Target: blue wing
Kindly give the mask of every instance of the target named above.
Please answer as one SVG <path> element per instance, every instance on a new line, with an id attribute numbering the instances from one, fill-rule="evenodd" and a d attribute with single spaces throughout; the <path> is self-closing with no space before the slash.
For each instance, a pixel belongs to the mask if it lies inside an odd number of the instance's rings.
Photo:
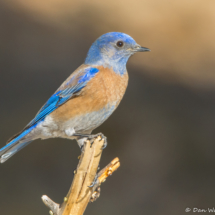
<path id="1" fill-rule="evenodd" d="M 99 71 L 99 69 L 91 67 L 86 67 L 86 68 L 73 73 L 61 86 L 50 98 L 41 109 L 36 116 L 26 127 L 30 127 L 45 119 L 45 117 L 56 109 L 63 104 L 73 97 L 79 95 L 82 89 L 86 86 L 87 82 L 93 78 Z"/>
<path id="2" fill-rule="evenodd" d="M 21 132 L 14 136 L 8 141 L 7 145 L 0 149 L 0 163 L 2 163 L 9 159 L 11 157 L 17 152 L 31 142 L 31 139 L 26 139 L 25 136 L 33 130 L 37 125 L 37 124 L 45 119 L 45 117 L 74 96 L 78 96 L 81 92 L 82 89 L 86 86 L 87 82 L 91 80 L 99 71 L 97 68 L 90 67 L 85 65 L 83 65 L 72 74 L 50 98 L 41 109 L 36 116 Z"/>

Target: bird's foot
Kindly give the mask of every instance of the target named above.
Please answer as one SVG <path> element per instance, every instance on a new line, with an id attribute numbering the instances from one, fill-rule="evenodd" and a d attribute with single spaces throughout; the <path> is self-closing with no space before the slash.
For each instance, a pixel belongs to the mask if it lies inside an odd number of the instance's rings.
<path id="1" fill-rule="evenodd" d="M 92 146 L 94 142 L 94 141 L 99 135 L 101 137 L 101 141 L 103 138 L 104 142 L 104 143 L 101 149 L 103 150 L 104 149 L 107 147 L 107 137 L 102 134 L 103 133 L 99 133 L 94 135 L 89 135 L 88 138 L 89 142 L 90 140 L 91 146 Z"/>
<path id="2" fill-rule="evenodd" d="M 99 136 L 101 137 L 101 141 L 103 138 L 104 142 L 104 143 L 101 149 L 103 150 L 104 149 L 107 147 L 107 139 L 102 133 L 94 134 L 96 135 L 88 134 L 90 135 L 86 134 L 77 134 L 77 133 L 72 136 L 76 136 L 80 138 L 87 138 L 88 141 L 89 139 L 91 146 L 91 148 L 93 144 L 95 139 Z"/>

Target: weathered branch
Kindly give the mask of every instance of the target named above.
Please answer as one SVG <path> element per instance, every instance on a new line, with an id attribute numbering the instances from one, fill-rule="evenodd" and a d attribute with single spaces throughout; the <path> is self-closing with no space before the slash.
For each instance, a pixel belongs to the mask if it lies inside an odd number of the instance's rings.
<path id="1" fill-rule="evenodd" d="M 90 141 L 86 142 L 83 148 L 79 163 L 74 173 L 74 178 L 70 189 L 67 195 L 64 199 L 64 202 L 60 205 L 54 202 L 46 195 L 42 196 L 43 203 L 50 209 L 50 214 L 55 215 L 82 215 L 84 212 L 89 202 L 93 202 L 99 197 L 100 193 L 100 186 L 102 182 L 104 182 L 107 177 L 120 166 L 118 157 L 114 159 L 114 160 L 98 173 L 98 178 L 95 180 L 96 175 L 100 160 L 102 152 L 102 147 L 104 143 L 104 139 L 99 136 L 93 141 L 95 142 L 91 145 Z M 94 185 L 91 188 L 90 185 Z"/>
<path id="2" fill-rule="evenodd" d="M 112 175 L 112 173 L 118 169 L 120 165 L 119 159 L 117 158 L 116 158 L 113 160 L 105 167 L 98 173 L 98 177 L 93 187 L 93 191 L 94 191 L 91 197 L 90 201 L 93 202 L 100 196 L 100 187 L 101 183 L 104 183 L 105 182 L 107 177 L 111 175 Z"/>

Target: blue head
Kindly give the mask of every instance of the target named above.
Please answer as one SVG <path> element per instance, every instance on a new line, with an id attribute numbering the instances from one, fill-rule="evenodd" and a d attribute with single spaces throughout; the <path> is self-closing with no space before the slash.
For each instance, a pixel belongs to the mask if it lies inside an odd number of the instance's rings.
<path id="1" fill-rule="evenodd" d="M 102 65 L 106 67 L 113 68 L 114 71 L 119 74 L 122 75 L 126 72 L 126 64 L 130 56 L 137 52 L 151 51 L 149 49 L 142 47 L 136 43 L 134 39 L 128 35 L 123 33 L 115 32 L 111 32 L 103 35 L 96 40 L 92 45 L 89 51 L 88 52 L 85 62 L 85 64 L 92 65 Z"/>

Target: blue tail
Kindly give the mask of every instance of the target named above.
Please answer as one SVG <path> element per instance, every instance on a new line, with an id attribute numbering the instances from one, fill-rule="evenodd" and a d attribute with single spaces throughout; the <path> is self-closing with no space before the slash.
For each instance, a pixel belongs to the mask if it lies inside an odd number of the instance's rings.
<path id="1" fill-rule="evenodd" d="M 17 152 L 23 148 L 31 142 L 31 140 L 26 140 L 26 138 L 23 138 L 34 128 L 30 127 L 22 132 L 10 141 L 7 145 L 0 149 L 0 163 L 3 163 L 11 157 Z"/>

